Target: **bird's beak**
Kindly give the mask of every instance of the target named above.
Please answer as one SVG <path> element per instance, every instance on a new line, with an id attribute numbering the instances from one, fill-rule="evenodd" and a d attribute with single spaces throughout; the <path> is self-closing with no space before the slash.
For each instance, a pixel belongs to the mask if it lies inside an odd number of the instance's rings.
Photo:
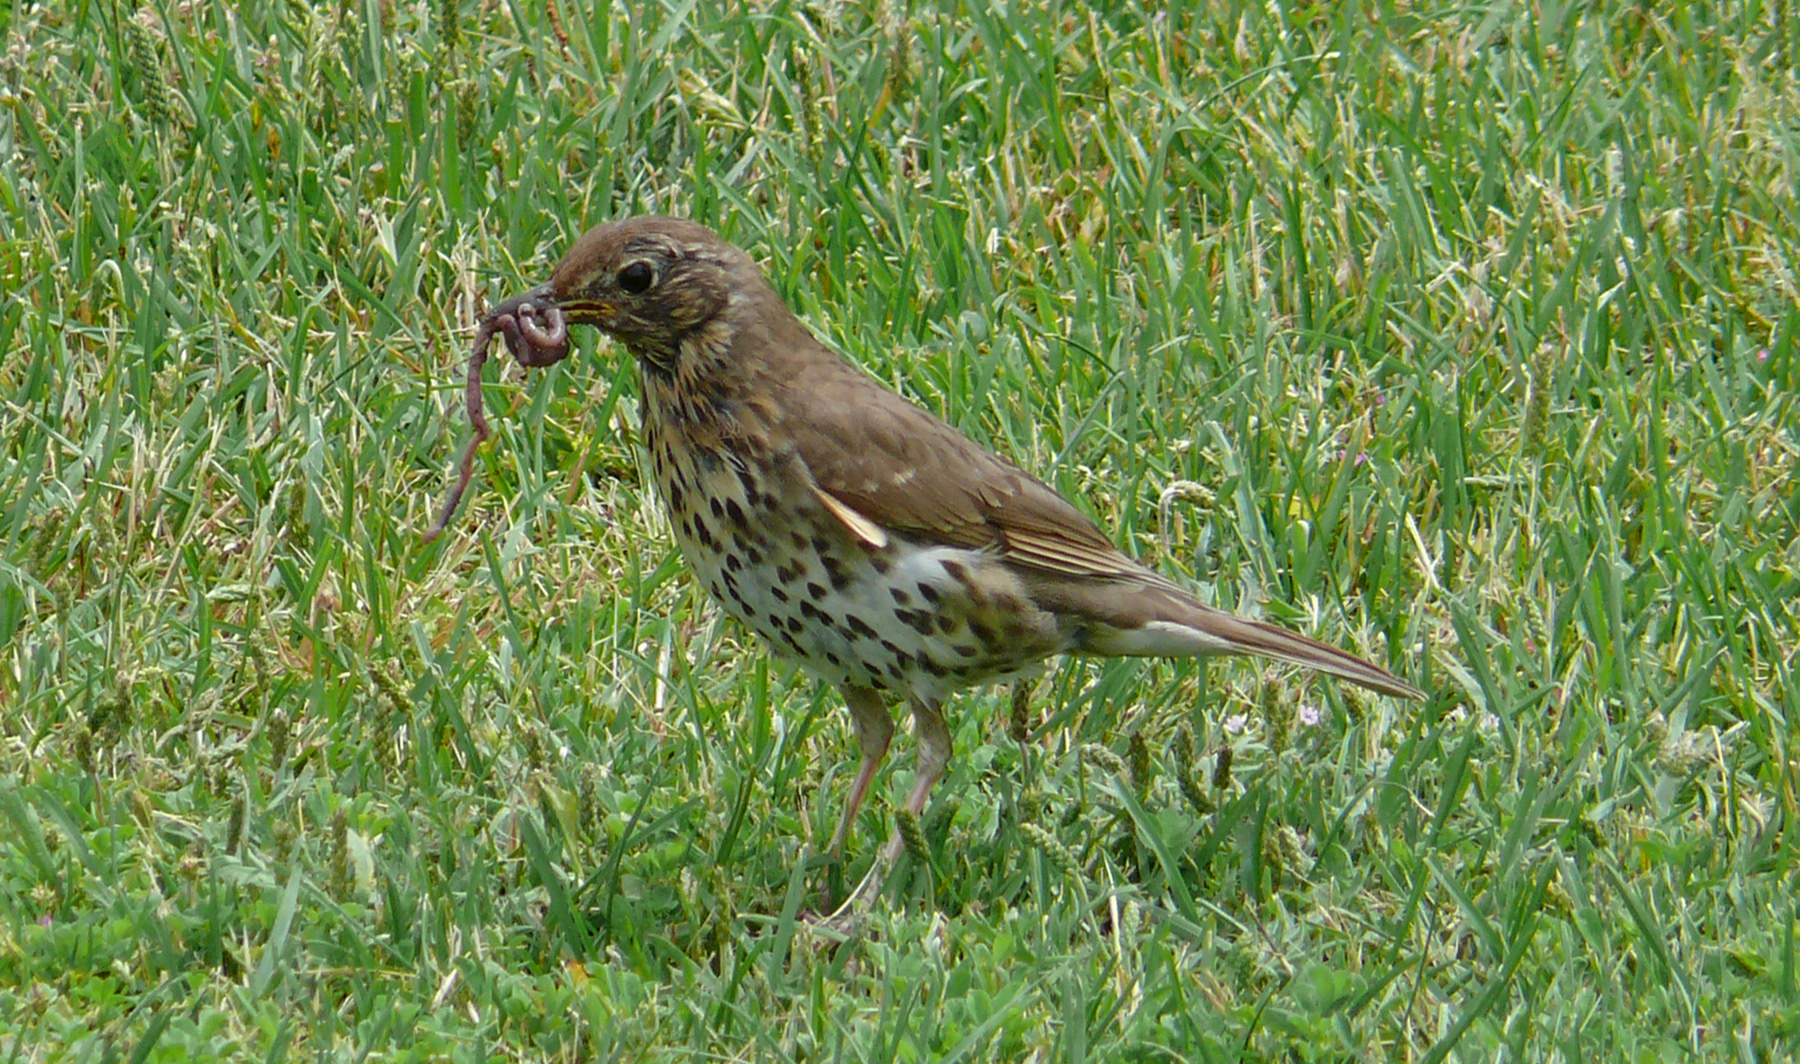
<path id="1" fill-rule="evenodd" d="M 522 309 L 529 307 L 540 312 L 556 304 L 551 283 L 545 283 L 531 289 L 526 292 L 497 304 L 489 312 L 489 318 L 497 318 L 504 315 L 509 315 L 518 318 Z"/>
<path id="2" fill-rule="evenodd" d="M 605 300 L 582 296 L 575 292 L 563 297 L 556 294 L 554 282 L 548 282 L 494 306 L 490 312 L 493 317 L 510 314 L 522 321 L 533 310 L 541 316 L 552 308 L 560 312 L 569 324 L 591 325 L 606 329 L 619 318 L 617 306 Z"/>

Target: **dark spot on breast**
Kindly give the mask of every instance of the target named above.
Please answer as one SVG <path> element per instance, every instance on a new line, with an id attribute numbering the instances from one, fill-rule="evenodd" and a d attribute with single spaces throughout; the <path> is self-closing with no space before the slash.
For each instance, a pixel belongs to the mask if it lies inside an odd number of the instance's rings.
<path id="1" fill-rule="evenodd" d="M 841 667 L 843 661 L 834 651 L 826 650 L 824 654 L 825 659 L 834 667 Z"/>
<path id="2" fill-rule="evenodd" d="M 710 499 L 709 504 L 711 512 L 715 520 L 723 518 L 725 512 L 723 502 L 719 497 L 715 496 Z"/>
<path id="3" fill-rule="evenodd" d="M 743 559 L 734 553 L 727 553 L 724 557 L 724 564 L 727 570 L 733 573 L 740 571 L 744 564 Z"/>
<path id="4" fill-rule="evenodd" d="M 825 596 L 827 590 L 825 586 L 815 581 L 809 581 L 805 586 L 806 593 L 813 601 L 821 601 Z"/>
<path id="5" fill-rule="evenodd" d="M 947 559 L 942 563 L 946 573 L 964 587 L 972 589 L 973 581 L 966 565 L 959 561 Z"/>
<path id="6" fill-rule="evenodd" d="M 984 645 L 997 645 L 999 641 L 999 633 L 990 625 L 978 619 L 970 619 L 970 630 L 977 640 Z"/>
<path id="7" fill-rule="evenodd" d="M 894 611 L 895 617 L 922 635 L 928 636 L 932 634 L 933 626 L 933 618 L 931 614 L 922 610 L 898 609 Z"/>
<path id="8" fill-rule="evenodd" d="M 950 613 L 941 613 L 936 616 L 936 626 L 941 633 L 947 635 L 953 633 L 959 626 L 958 618 Z M 925 634 L 931 634 L 927 630 Z"/>
<path id="9" fill-rule="evenodd" d="M 847 614 L 843 622 L 857 635 L 863 638 L 870 639 L 878 638 L 878 632 L 860 616 L 853 614 Z"/>
<path id="10" fill-rule="evenodd" d="M 800 614 L 804 617 L 819 623 L 826 623 L 828 619 L 825 613 L 809 601 L 802 601 L 799 605 Z"/>
<path id="11" fill-rule="evenodd" d="M 890 589 L 891 596 L 897 605 L 906 606 L 910 603 L 911 597 L 905 590 L 896 586 Z"/>
<path id="12" fill-rule="evenodd" d="M 797 562 L 793 564 L 784 564 L 777 566 L 775 574 L 777 582 L 787 584 L 794 582 L 803 570 L 802 566 Z M 752 564 L 756 564 L 756 560 L 752 558 Z"/>
<path id="13" fill-rule="evenodd" d="M 790 615 L 785 620 L 785 626 L 788 631 L 796 635 L 802 633 L 806 627 L 800 617 Z"/>
<path id="14" fill-rule="evenodd" d="M 886 575 L 892 567 L 892 560 L 886 552 L 872 555 L 870 559 L 870 563 L 877 574 Z"/>
<path id="15" fill-rule="evenodd" d="M 734 528 L 743 529 L 748 527 L 748 522 L 744 510 L 736 499 L 728 499 L 725 504 L 727 513 Z"/>
<path id="16" fill-rule="evenodd" d="M 921 582 L 917 584 L 918 593 L 932 606 L 938 606 L 941 601 L 941 593 L 929 583 Z"/>
<path id="17" fill-rule="evenodd" d="M 769 589 L 770 593 L 778 602 L 785 603 L 790 602 L 790 595 L 785 589 L 778 585 L 771 585 Z"/>
<path id="18" fill-rule="evenodd" d="M 746 545 L 744 552 L 746 559 L 751 566 L 760 566 L 764 563 L 766 555 L 754 544 Z"/>
<path id="19" fill-rule="evenodd" d="M 1021 616 L 1034 611 L 1034 604 L 1019 596 L 1009 593 L 1004 593 L 989 596 L 989 604 L 997 617 Z"/>
<path id="20" fill-rule="evenodd" d="M 664 478 L 666 485 L 666 504 L 669 510 L 678 512 L 684 509 L 685 492 L 680 481 Z M 660 477 L 660 459 L 657 465 Z"/>
<path id="21" fill-rule="evenodd" d="M 851 582 L 851 575 L 848 567 L 836 554 L 824 554 L 821 559 L 833 588 L 841 591 L 848 587 Z"/>
<path id="22" fill-rule="evenodd" d="M 805 532 L 798 529 L 789 531 L 789 540 L 795 550 L 800 551 L 806 550 L 809 544 L 809 539 Z"/>
<path id="23" fill-rule="evenodd" d="M 1001 641 L 1003 645 L 1022 644 L 1039 638 L 1039 634 L 1032 625 L 1021 618 L 1012 620 L 1004 626 L 1001 635 Z"/>

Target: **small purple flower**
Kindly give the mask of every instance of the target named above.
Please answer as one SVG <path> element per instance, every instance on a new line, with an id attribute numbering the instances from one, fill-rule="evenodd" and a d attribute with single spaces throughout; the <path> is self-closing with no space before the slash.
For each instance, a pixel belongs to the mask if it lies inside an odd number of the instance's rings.
<path id="1" fill-rule="evenodd" d="M 1223 723 L 1223 727 L 1228 734 L 1237 735 L 1243 733 L 1247 724 L 1247 714 L 1240 713 L 1228 716 Z"/>
<path id="2" fill-rule="evenodd" d="M 1309 703 L 1302 703 L 1298 710 L 1297 717 L 1298 722 L 1302 728 L 1311 728 L 1316 726 L 1319 722 L 1321 714 L 1317 704 Z"/>

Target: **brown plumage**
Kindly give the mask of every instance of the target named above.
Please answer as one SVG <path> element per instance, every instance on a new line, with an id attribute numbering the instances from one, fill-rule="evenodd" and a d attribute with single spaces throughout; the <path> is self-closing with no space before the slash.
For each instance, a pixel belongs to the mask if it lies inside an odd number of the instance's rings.
<path id="1" fill-rule="evenodd" d="M 625 344 L 641 370 L 643 423 L 655 480 L 685 556 L 715 600 L 777 649 L 841 689 L 849 706 L 864 759 L 830 846 L 838 851 L 892 736 L 890 701 L 910 700 L 920 738 L 920 764 L 907 808 L 920 812 L 951 751 L 939 707 L 955 689 L 1017 674 L 1063 652 L 1120 655 L 1255 654 L 1303 665 L 1397 697 L 1421 698 L 1419 690 L 1361 658 L 1289 631 L 1212 609 L 1119 551 L 1095 524 L 1052 489 L 872 379 L 821 345 L 791 313 L 749 257 L 697 224 L 672 218 L 644 217 L 599 226 L 578 239 L 548 284 L 494 309 L 515 355 L 540 366 L 567 353 L 562 323 L 594 325 Z"/>

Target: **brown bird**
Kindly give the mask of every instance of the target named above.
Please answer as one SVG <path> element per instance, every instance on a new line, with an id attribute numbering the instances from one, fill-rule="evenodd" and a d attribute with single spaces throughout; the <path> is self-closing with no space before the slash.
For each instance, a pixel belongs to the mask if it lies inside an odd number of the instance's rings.
<path id="1" fill-rule="evenodd" d="M 699 224 L 667 217 L 642 217 L 593 227 L 574 244 L 549 283 L 495 307 L 490 316 L 522 363 L 541 366 L 567 355 L 566 324 L 591 324 L 624 344 L 640 368 L 643 430 L 655 482 L 686 560 L 717 603 L 775 648 L 839 689 L 848 705 L 863 760 L 829 845 L 838 854 L 894 731 L 889 703 L 908 700 L 919 739 L 918 770 L 906 807 L 920 814 L 952 751 L 941 707 L 955 690 L 1020 674 L 1053 655 L 1164 656 L 1258 655 L 1305 666 L 1396 697 L 1421 698 L 1420 690 L 1354 655 L 1286 630 L 1216 610 L 1119 551 L 1094 522 L 1041 482 L 864 374 L 820 343 L 785 305 L 750 257 Z M 897 832 L 884 851 L 882 866 L 898 855 Z"/>

